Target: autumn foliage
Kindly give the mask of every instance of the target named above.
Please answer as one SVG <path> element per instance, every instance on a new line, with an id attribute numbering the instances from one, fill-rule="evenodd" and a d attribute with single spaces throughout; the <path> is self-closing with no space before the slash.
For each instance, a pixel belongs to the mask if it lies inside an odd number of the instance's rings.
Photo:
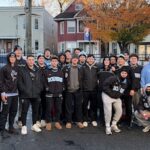
<path id="1" fill-rule="evenodd" d="M 99 39 L 106 42 L 113 41 L 117 41 L 119 45 L 121 50 L 124 51 L 130 43 L 138 43 L 138 42 L 143 40 L 144 37 L 150 33 L 150 5 L 149 0 L 96 0 L 83 0 L 85 9 L 85 11 L 89 17 L 84 18 L 86 26 L 87 26 L 91 29 L 92 35 L 94 38 Z"/>

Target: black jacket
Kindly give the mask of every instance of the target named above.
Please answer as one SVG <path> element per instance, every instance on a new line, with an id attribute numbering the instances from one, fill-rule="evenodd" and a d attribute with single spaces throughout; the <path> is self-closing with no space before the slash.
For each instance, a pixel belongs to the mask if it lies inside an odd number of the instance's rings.
<path id="1" fill-rule="evenodd" d="M 128 83 L 128 86 L 125 92 L 125 95 L 129 95 L 130 90 L 136 90 L 135 77 L 133 72 L 130 66 L 122 66 L 122 67 L 117 69 L 115 72 L 116 75 L 119 76 L 120 76 L 120 72 L 124 69 L 126 69 L 128 71 L 128 75 L 127 79 Z"/>
<path id="2" fill-rule="evenodd" d="M 134 66 L 131 66 L 131 70 L 133 71 L 135 78 L 135 83 L 134 81 L 135 85 L 135 89 L 136 91 L 140 89 L 141 87 L 140 81 L 141 79 L 141 72 L 143 67 L 139 65 L 135 65 L 137 66 L 132 67 Z"/>
<path id="3" fill-rule="evenodd" d="M 125 90 L 127 87 L 127 81 L 126 79 L 122 80 L 118 78 L 118 77 L 114 75 L 115 76 L 112 76 L 108 77 L 108 79 L 104 81 L 103 86 L 103 92 L 105 93 L 112 98 L 119 98 L 124 94 Z"/>
<path id="4" fill-rule="evenodd" d="M 0 74 L 0 90 L 1 92 L 10 93 L 16 93 L 17 91 L 17 87 L 18 71 L 18 67 L 16 65 L 13 67 L 9 64 L 5 65 L 2 69 L 1 67 Z"/>
<path id="5" fill-rule="evenodd" d="M 52 69 L 46 69 L 45 72 L 45 78 L 46 84 L 45 82 L 46 86 L 45 85 L 46 89 L 46 95 L 52 95 L 54 97 L 58 97 L 61 93 L 62 95 L 63 89 L 63 73 L 60 69 L 56 69 L 50 68 Z"/>
<path id="6" fill-rule="evenodd" d="M 91 65 L 91 66 L 86 63 L 86 65 L 82 66 L 82 88 L 83 91 L 92 91 L 97 90 L 98 84 L 98 73 L 97 75 L 98 71 L 98 68 L 96 64 Z"/>
<path id="7" fill-rule="evenodd" d="M 146 110 L 150 111 L 150 95 L 149 97 L 145 94 L 146 95 L 141 96 L 139 103 L 137 106 L 137 109 L 140 113 L 140 110 L 143 110 L 141 111 Z"/>
<path id="8" fill-rule="evenodd" d="M 70 76 L 71 64 L 66 65 L 63 69 L 64 79 L 64 84 L 65 90 L 68 90 L 68 88 L 70 84 Z M 81 71 L 81 66 L 80 65 L 76 66 L 78 67 L 78 72 L 79 86 L 79 90 L 83 89 L 82 88 L 82 84 Z"/>
<path id="9" fill-rule="evenodd" d="M 33 70 L 32 70 L 26 65 L 27 66 L 23 67 L 19 70 L 18 79 L 18 85 L 19 93 L 21 98 L 39 98 L 42 90 L 43 90 L 43 84 L 44 82 L 41 71 L 35 66 Z"/>

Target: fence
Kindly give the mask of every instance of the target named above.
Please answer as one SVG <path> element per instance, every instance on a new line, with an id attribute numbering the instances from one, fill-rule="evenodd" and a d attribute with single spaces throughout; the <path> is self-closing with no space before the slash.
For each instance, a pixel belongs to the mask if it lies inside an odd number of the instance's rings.
<path id="1" fill-rule="evenodd" d="M 141 65 L 145 65 L 149 60 L 150 59 L 150 55 L 148 54 L 141 54 L 139 55 L 138 53 L 139 58 L 139 62 Z M 3 66 L 7 63 L 7 53 L 5 52 L 0 52 L 0 68 Z M 98 62 L 102 62 L 103 58 L 104 57 L 100 57 L 102 56 L 98 54 L 95 54 L 96 61 Z M 35 56 L 36 58 L 36 54 L 32 54 Z"/>

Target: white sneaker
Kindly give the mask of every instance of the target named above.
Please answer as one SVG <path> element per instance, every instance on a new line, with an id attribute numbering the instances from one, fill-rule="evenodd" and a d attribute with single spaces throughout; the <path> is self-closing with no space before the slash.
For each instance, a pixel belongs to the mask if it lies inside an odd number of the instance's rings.
<path id="1" fill-rule="evenodd" d="M 110 127 L 106 127 L 105 131 L 107 135 L 111 135 L 112 134 L 111 129 Z"/>
<path id="2" fill-rule="evenodd" d="M 37 121 L 36 124 L 39 128 L 43 127 L 41 126 L 41 122 L 39 121 Z"/>
<path id="3" fill-rule="evenodd" d="M 97 127 L 97 125 L 98 125 L 96 121 L 92 121 L 92 123 L 93 127 Z"/>
<path id="4" fill-rule="evenodd" d="M 41 127 L 46 127 L 46 121 L 45 120 L 41 120 Z"/>
<path id="5" fill-rule="evenodd" d="M 148 132 L 150 130 L 150 126 L 146 126 L 142 131 L 144 132 Z"/>
<path id="6" fill-rule="evenodd" d="M 85 121 L 84 123 L 83 121 L 83 125 L 84 127 L 88 127 L 88 122 Z"/>
<path id="7" fill-rule="evenodd" d="M 24 135 L 28 134 L 27 133 L 27 126 L 22 126 L 21 130 L 21 134 Z"/>
<path id="8" fill-rule="evenodd" d="M 37 124 L 34 124 L 31 129 L 32 130 L 36 132 L 41 132 L 42 131 L 38 126 Z"/>
<path id="9" fill-rule="evenodd" d="M 121 132 L 121 131 L 118 127 L 117 125 L 111 125 L 111 130 L 117 133 Z"/>

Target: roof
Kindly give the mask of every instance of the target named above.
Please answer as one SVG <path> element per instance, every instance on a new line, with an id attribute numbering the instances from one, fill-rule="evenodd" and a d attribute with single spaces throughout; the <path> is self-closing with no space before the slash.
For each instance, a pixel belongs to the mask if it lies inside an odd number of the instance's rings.
<path id="1" fill-rule="evenodd" d="M 74 18 L 75 14 L 76 15 L 78 11 L 74 11 L 76 12 L 65 12 L 61 13 L 54 18 L 54 20 L 61 20 L 70 18 Z"/>

